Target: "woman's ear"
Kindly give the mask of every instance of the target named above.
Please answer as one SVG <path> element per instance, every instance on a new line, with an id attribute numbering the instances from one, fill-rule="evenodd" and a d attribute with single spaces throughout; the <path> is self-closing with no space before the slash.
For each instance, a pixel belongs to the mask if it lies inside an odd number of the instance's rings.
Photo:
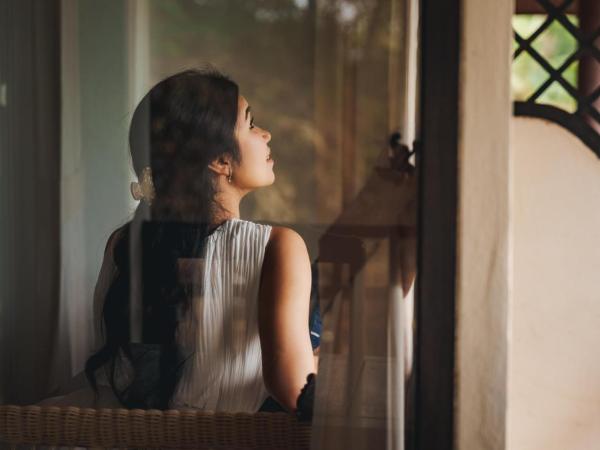
<path id="1" fill-rule="evenodd" d="M 208 165 L 209 169 L 216 173 L 218 175 L 223 175 L 228 176 L 231 171 L 231 163 L 229 159 L 224 157 L 225 156 L 221 156 L 214 160 Z"/>

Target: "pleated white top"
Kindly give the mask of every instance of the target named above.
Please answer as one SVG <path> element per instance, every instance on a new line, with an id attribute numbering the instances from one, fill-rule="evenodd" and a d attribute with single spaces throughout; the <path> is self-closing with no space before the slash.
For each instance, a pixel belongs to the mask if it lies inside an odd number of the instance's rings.
<path id="1" fill-rule="evenodd" d="M 258 291 L 265 249 L 271 233 L 271 226 L 234 218 L 223 223 L 207 237 L 203 258 L 184 261 L 187 265 L 185 275 L 192 275 L 192 305 L 180 320 L 176 337 L 184 353 L 190 355 L 183 366 L 183 373 L 172 400 L 171 408 L 195 408 L 208 411 L 256 412 L 268 396 L 262 374 L 262 359 L 258 328 Z M 113 408 L 121 406 L 111 390 L 105 371 L 98 371 L 99 397 L 88 387 L 76 390 L 67 395 L 49 398 L 40 403 L 45 405 Z M 116 273 L 110 252 L 103 262 L 94 297 L 95 321 L 99 322 L 105 294 Z M 117 374 L 117 384 L 126 386 L 131 380 L 128 371 L 129 364 L 125 364 Z M 97 326 L 96 345 L 101 346 L 103 339 Z"/>
<path id="2" fill-rule="evenodd" d="M 192 407 L 212 411 L 256 412 L 268 396 L 263 380 L 261 350 L 258 329 L 258 291 L 265 249 L 271 232 L 271 226 L 234 218 L 223 223 L 207 237 L 204 258 L 195 265 L 192 306 L 181 320 L 178 330 L 178 342 L 189 357 L 184 366 L 182 377 L 172 400 L 172 406 L 176 408 Z"/>

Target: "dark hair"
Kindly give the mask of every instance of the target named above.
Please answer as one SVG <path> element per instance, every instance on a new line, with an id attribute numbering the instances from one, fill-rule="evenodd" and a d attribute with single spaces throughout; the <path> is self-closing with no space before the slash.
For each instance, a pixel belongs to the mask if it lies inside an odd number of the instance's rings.
<path id="1" fill-rule="evenodd" d="M 102 314 L 104 345 L 87 360 L 85 370 L 89 382 L 97 393 L 96 370 L 107 366 L 109 382 L 119 401 L 126 407 L 164 409 L 168 407 L 186 357 L 177 346 L 175 336 L 179 315 L 190 305 L 191 289 L 182 279 L 178 266 L 179 258 L 193 258 L 201 256 L 210 223 L 219 207 L 215 200 L 217 180 L 207 164 L 224 155 L 237 162 L 241 159 L 235 133 L 239 91 L 237 84 L 214 69 L 185 71 L 169 77 L 155 85 L 142 99 L 134 112 L 130 127 L 129 142 L 134 170 L 140 178 L 145 166 L 151 167 L 155 196 L 150 207 L 150 220 L 142 223 L 140 241 L 140 264 L 142 343 L 131 344 L 131 317 L 132 259 L 130 253 L 133 232 L 132 223 L 126 223 L 109 241 L 117 273 L 106 293 Z M 125 385 L 118 383 L 118 373 L 123 367 L 127 364 L 130 377 Z"/>

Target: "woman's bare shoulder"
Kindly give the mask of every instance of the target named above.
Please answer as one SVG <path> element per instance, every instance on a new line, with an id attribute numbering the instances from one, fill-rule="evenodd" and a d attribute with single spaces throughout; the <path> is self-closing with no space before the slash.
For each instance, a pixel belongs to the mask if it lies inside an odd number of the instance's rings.
<path id="1" fill-rule="evenodd" d="M 263 272 L 268 272 L 262 276 L 270 275 L 277 277 L 296 275 L 296 279 L 304 273 L 310 274 L 310 262 L 307 247 L 301 235 L 291 228 L 279 226 L 273 226 L 271 232 L 265 251 L 265 255 L 263 265 Z"/>
<path id="2" fill-rule="evenodd" d="M 280 244 L 284 244 L 305 243 L 301 235 L 291 228 L 282 226 L 272 226 L 270 235 L 269 242 L 274 241 Z"/>
<path id="3" fill-rule="evenodd" d="M 300 234 L 291 228 L 280 226 L 273 226 L 271 232 L 267 246 L 265 257 L 275 259 L 284 258 L 286 259 L 291 258 L 299 260 L 303 262 L 307 261 L 309 263 L 307 247 L 304 240 Z"/>

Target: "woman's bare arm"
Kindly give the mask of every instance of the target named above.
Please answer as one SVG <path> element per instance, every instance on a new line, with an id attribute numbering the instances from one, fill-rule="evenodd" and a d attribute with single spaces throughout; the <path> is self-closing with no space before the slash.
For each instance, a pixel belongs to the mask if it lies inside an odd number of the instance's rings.
<path id="1" fill-rule="evenodd" d="M 290 411 L 295 411 L 297 398 L 306 382 L 307 375 L 312 372 L 316 373 L 315 364 L 308 328 L 308 322 L 311 282 L 311 271 L 308 253 L 303 239 L 293 230 L 281 227 L 273 227 L 270 240 L 266 248 L 262 271 L 259 293 L 259 331 L 261 342 L 263 374 L 265 384 L 270 393 L 282 406 Z"/>

